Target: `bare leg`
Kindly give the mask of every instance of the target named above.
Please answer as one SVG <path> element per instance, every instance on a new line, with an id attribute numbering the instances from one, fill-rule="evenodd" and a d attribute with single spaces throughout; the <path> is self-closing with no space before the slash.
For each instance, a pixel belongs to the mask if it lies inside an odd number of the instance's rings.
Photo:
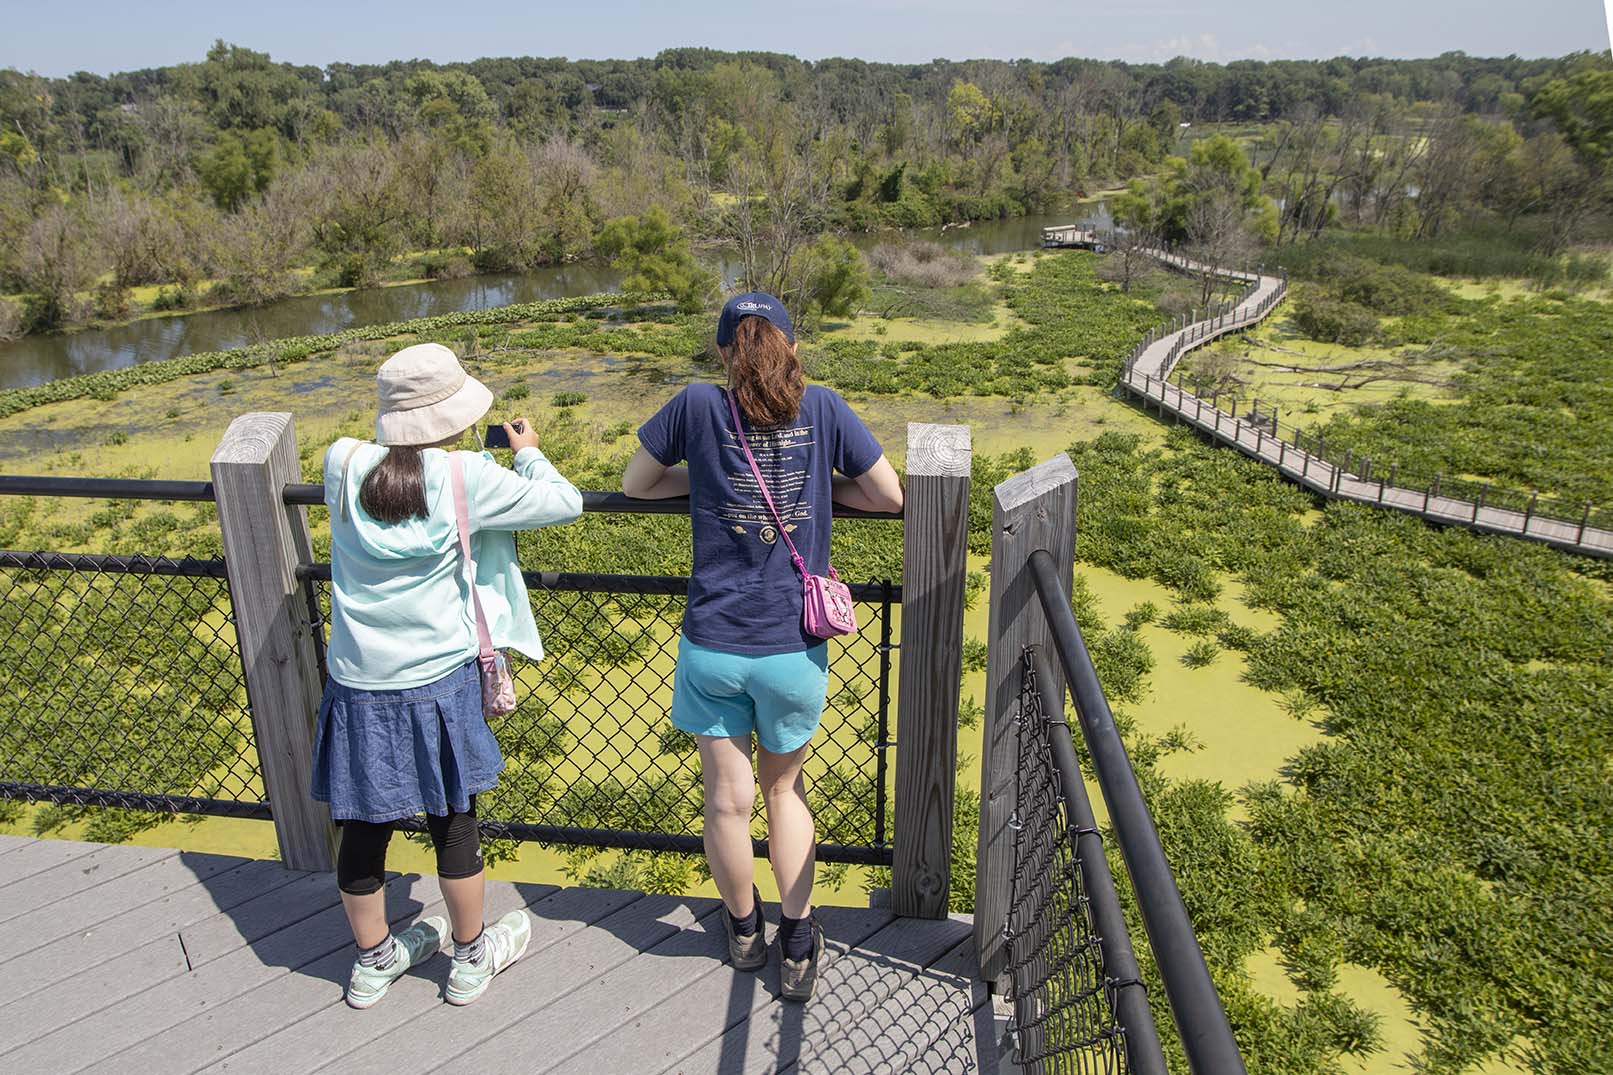
<path id="1" fill-rule="evenodd" d="M 755 779 L 751 764 L 749 737 L 714 737 L 701 735 L 698 739 L 704 789 L 704 849 L 715 884 L 729 912 L 739 918 L 748 917 L 753 907 L 754 857 L 750 825 L 755 795 Z"/>
<path id="2" fill-rule="evenodd" d="M 439 885 L 447 907 L 452 928 L 453 940 L 464 945 L 475 940 L 482 930 L 484 921 L 484 872 L 479 872 L 470 877 L 450 879 L 439 878 Z"/>
<path id="3" fill-rule="evenodd" d="M 809 746 L 804 746 L 788 754 L 775 754 L 757 745 L 757 768 L 767 813 L 770 858 L 780 893 L 782 915 L 791 918 L 803 918 L 810 912 L 815 863 L 815 826 L 806 797 L 802 768 Z"/>
<path id="4" fill-rule="evenodd" d="M 385 888 L 372 893 L 358 895 L 342 892 L 341 897 L 356 943 L 360 949 L 372 948 L 383 943 L 391 932 L 386 912 Z"/>

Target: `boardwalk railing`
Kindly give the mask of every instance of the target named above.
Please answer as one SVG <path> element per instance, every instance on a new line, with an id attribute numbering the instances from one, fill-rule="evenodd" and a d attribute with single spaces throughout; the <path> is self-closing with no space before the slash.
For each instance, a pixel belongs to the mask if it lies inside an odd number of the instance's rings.
<path id="1" fill-rule="evenodd" d="M 326 809 L 307 795 L 313 731 L 322 684 L 330 565 L 314 561 L 306 508 L 323 502 L 323 487 L 300 484 L 290 415 L 248 415 L 235 420 L 214 456 L 212 482 L 156 482 L 49 477 L 0 477 L 0 495 L 96 498 L 112 503 L 104 523 L 137 515 L 142 501 L 197 502 L 197 542 L 225 555 L 187 560 L 0 550 L 0 799 L 274 819 L 284 862 L 298 869 L 329 868 L 333 829 Z M 914 424 L 909 431 L 909 499 L 905 516 L 836 510 L 837 517 L 899 521 L 904 529 L 904 578 L 856 584 L 861 631 L 831 643 L 829 700 L 810 766 L 822 860 L 893 866 L 893 902 L 901 914 L 943 917 L 948 895 L 969 466 L 968 429 Z M 517 667 L 519 708 L 493 725 L 508 763 L 499 787 L 479 804 L 485 835 L 566 845 L 699 852 L 699 776 L 693 741 L 667 723 L 673 661 L 688 579 L 675 577 L 527 572 L 527 580 L 550 659 Z M 587 493 L 585 511 L 686 514 L 687 501 L 636 501 L 615 493 Z M 897 722 L 915 750 L 895 754 Z M 905 649 L 898 695 L 893 657 Z"/>
<path id="2" fill-rule="evenodd" d="M 1144 800 L 1071 608 L 1077 475 L 1067 456 L 1062 455 L 1005 481 L 994 489 L 986 710 L 974 932 L 983 976 L 1008 995 L 1014 1059 L 1028 1071 L 1164 1071 L 1161 1046 L 1078 765 L 1069 722 L 1062 717 L 1063 696 L 1068 688 L 1181 1042 L 1193 1072 L 1238 1075 L 1245 1069 Z"/>
<path id="3" fill-rule="evenodd" d="M 1393 508 L 1443 524 L 1539 541 L 1566 550 L 1599 557 L 1613 556 L 1613 511 L 1586 501 L 1576 501 L 1438 474 L 1413 484 L 1395 462 L 1385 466 L 1368 457 L 1334 447 L 1315 429 L 1284 421 L 1281 410 L 1255 397 L 1245 406 L 1240 399 L 1187 384 L 1189 378 L 1180 368 L 1165 382 L 1146 377 L 1129 385 L 1136 395 L 1211 436 L 1279 469 L 1287 478 L 1332 498 Z"/>
<path id="4" fill-rule="evenodd" d="M 1149 255 L 1177 271 L 1214 274 L 1247 285 L 1239 298 L 1179 317 L 1145 334 L 1123 361 L 1121 387 L 1156 408 L 1263 463 L 1274 466 L 1285 477 L 1326 497 L 1393 509 L 1437 523 L 1540 542 L 1560 549 L 1602 558 L 1613 558 L 1613 511 L 1542 494 L 1503 489 L 1484 483 L 1437 475 L 1417 485 L 1401 484 L 1397 463 L 1374 467 L 1372 459 L 1329 448 L 1319 433 L 1281 424 L 1276 410 L 1262 410 L 1258 399 L 1240 416 L 1236 398 L 1222 411 L 1218 393 L 1209 399 L 1186 388 L 1178 363 L 1186 352 L 1259 323 L 1288 295 L 1287 275 L 1267 275 L 1263 269 L 1218 269 L 1169 250 L 1148 250 Z M 1113 235 L 1090 233 L 1095 242 L 1113 243 Z"/>

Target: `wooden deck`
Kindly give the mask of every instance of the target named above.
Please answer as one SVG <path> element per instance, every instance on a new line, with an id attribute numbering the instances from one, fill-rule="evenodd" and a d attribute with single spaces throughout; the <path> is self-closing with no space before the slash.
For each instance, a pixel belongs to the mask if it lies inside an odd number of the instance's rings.
<path id="1" fill-rule="evenodd" d="M 990 999 L 975 974 L 970 920 L 898 919 L 887 910 L 828 907 L 819 910 L 831 947 L 815 999 L 805 1006 L 778 1000 L 777 954 L 762 974 L 729 969 L 717 900 L 497 881 L 489 885 L 489 918 L 525 906 L 535 926 L 529 951 L 473 1007 L 453 1009 L 440 999 L 449 964 L 442 954 L 407 974 L 375 1009 L 349 1010 L 340 997 L 354 952 L 332 875 L 291 872 L 273 862 L 167 850 L 0 836 L 0 1070 L 20 1072 L 426 1072 L 448 1067 L 487 1072 L 649 1073 L 832 1072 L 994 1073 L 998 1068 Z M 389 908 L 396 923 L 443 911 L 435 878 L 405 873 L 388 882 Z"/>
<path id="2" fill-rule="evenodd" d="M 1193 322 L 1153 339 L 1141 348 L 1120 381 L 1123 387 L 1145 402 L 1258 461 L 1276 468 L 1284 477 L 1330 499 L 1348 500 L 1408 513 L 1436 523 L 1539 542 L 1568 551 L 1604 558 L 1613 558 L 1613 531 L 1582 525 L 1579 521 L 1491 506 L 1422 489 L 1397 487 L 1377 478 L 1363 478 L 1225 411 L 1167 380 L 1182 354 L 1258 323 L 1276 307 L 1267 300 L 1280 292 L 1283 282 L 1279 277 L 1230 271 L 1222 274 L 1255 286 L 1242 304 L 1214 318 Z M 1153 252 L 1159 260 L 1184 271 L 1202 271 L 1202 266 L 1178 255 Z"/>

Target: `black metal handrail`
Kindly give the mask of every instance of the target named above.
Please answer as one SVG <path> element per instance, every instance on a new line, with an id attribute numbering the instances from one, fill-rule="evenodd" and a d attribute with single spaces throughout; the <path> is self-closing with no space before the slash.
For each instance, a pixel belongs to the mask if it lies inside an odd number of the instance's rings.
<path id="1" fill-rule="evenodd" d="M 687 497 L 660 499 L 643 499 L 631 497 L 619 491 L 582 490 L 584 512 L 635 514 L 689 515 L 690 503 Z M 320 484 L 295 483 L 286 485 L 284 499 L 287 504 L 324 506 L 324 486 Z M 833 508 L 833 518 L 854 519 L 899 520 L 904 517 L 901 512 L 879 512 L 865 511 L 836 504 Z"/>
<path id="2" fill-rule="evenodd" d="M 0 475 L 0 495 L 40 496 L 177 501 L 214 501 L 213 482 L 207 481 L 64 477 L 56 475 Z M 584 490 L 582 494 L 584 512 L 604 513 L 688 515 L 690 508 L 688 497 L 653 500 L 633 498 L 619 491 Z M 285 504 L 319 506 L 324 505 L 324 485 L 310 483 L 289 483 L 284 490 Z M 903 513 L 865 511 L 836 504 L 833 508 L 833 517 L 846 519 L 901 520 Z"/>
<path id="3" fill-rule="evenodd" d="M 688 576 L 657 576 L 622 574 L 537 571 L 522 571 L 523 578 L 529 589 L 578 592 L 677 596 L 687 596 L 690 581 Z M 901 604 L 902 588 L 899 584 L 883 582 L 857 583 L 847 583 L 854 600 Z M 330 581 L 332 576 L 331 564 L 327 562 L 298 565 L 296 576 L 301 581 Z"/>
<path id="4" fill-rule="evenodd" d="M 1057 775 L 1059 796 L 1064 808 L 1066 830 L 1081 877 L 1102 958 L 1105 992 L 1123 1037 L 1128 1071 L 1137 1075 L 1165 1075 L 1166 1067 L 1160 1042 L 1101 837 L 1082 776 L 1067 721 L 1045 716 L 1057 709 L 1045 698 L 1040 706 L 1052 763 Z M 1042 685 L 1055 683 L 1044 650 L 1031 646 L 1025 657 L 1030 686 L 1039 693 Z"/>
<path id="5" fill-rule="evenodd" d="M 1033 580 L 1063 668 L 1082 731 L 1127 870 L 1172 1013 L 1191 1070 L 1199 1075 L 1243 1075 L 1246 1069 L 1124 745 L 1114 720 L 1052 555 L 1040 549 L 1028 557 Z"/>

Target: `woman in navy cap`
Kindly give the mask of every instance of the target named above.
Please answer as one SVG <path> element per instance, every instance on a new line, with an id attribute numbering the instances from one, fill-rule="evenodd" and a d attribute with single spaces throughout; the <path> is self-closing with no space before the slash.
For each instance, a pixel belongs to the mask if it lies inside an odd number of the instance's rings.
<path id="1" fill-rule="evenodd" d="M 786 998 L 806 1000 L 815 983 L 824 935 L 810 915 L 816 840 L 801 770 L 826 700 L 828 644 L 803 626 L 802 582 L 791 559 L 791 543 L 814 575 L 827 572 L 833 501 L 865 510 L 897 511 L 904 501 L 900 482 L 872 434 L 837 393 L 805 382 L 790 318 L 781 300 L 759 291 L 730 298 L 718 319 L 717 342 L 728 385 L 690 384 L 639 429 L 640 447 L 625 471 L 622 488 L 630 496 L 646 498 L 690 497 L 694 561 L 675 676 L 671 723 L 697 738 L 704 782 L 704 845 L 713 878 L 724 901 L 732 962 L 741 969 L 759 969 L 768 959 L 754 871 L 750 824 L 758 775 L 766 807 L 771 862 L 781 897 L 781 983 Z M 758 485 L 733 418 L 737 414 L 766 492 Z"/>

